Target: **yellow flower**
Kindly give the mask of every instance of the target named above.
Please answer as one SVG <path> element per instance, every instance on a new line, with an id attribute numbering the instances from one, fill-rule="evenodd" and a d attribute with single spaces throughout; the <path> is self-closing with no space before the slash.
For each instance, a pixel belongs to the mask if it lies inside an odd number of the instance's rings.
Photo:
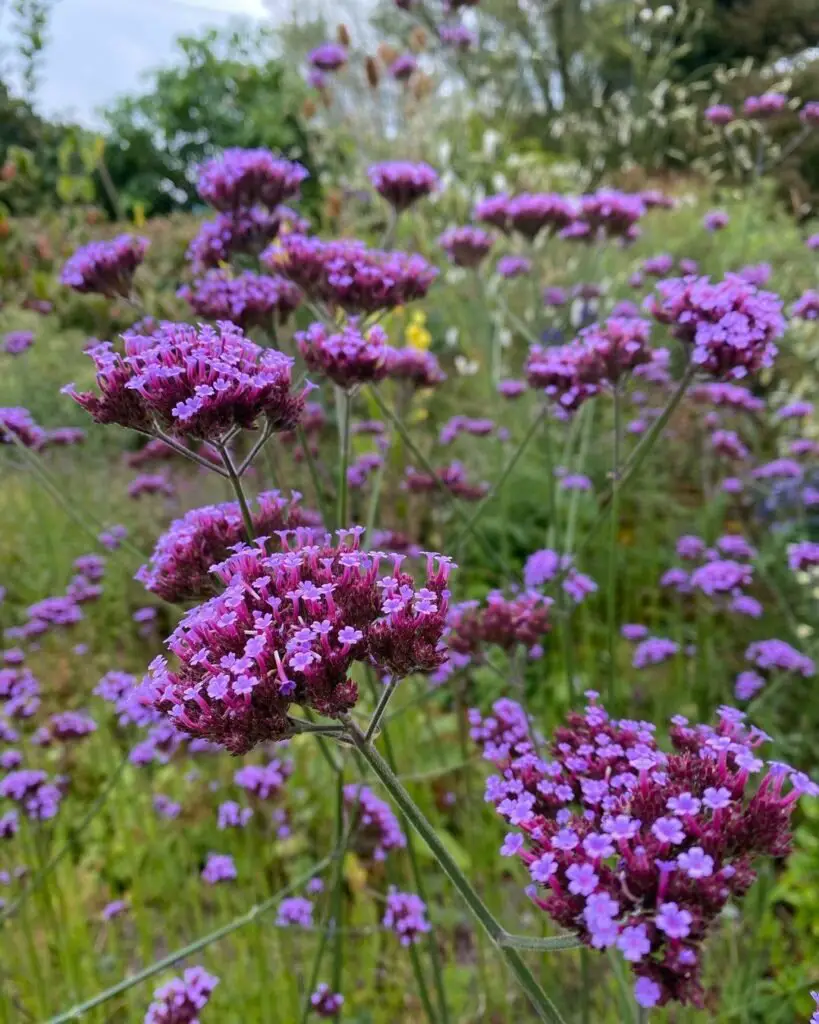
<path id="1" fill-rule="evenodd" d="M 415 349 L 423 351 L 427 350 L 431 346 L 432 338 L 431 334 L 426 327 L 426 315 L 421 311 L 415 311 L 412 315 L 411 321 L 405 332 L 405 341 L 408 346 Z"/>

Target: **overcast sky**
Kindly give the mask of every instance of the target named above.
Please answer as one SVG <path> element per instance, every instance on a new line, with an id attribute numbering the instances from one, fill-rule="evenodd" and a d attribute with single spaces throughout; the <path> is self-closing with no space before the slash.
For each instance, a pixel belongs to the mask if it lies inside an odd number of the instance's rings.
<path id="1" fill-rule="evenodd" d="M 236 15 L 269 19 L 272 11 L 285 12 L 290 0 L 262 0 L 56 0 L 51 19 L 38 105 L 47 114 L 59 113 L 75 117 L 86 123 L 92 122 L 95 108 L 138 86 L 144 71 L 168 62 L 172 55 L 174 38 L 180 34 L 196 32 L 210 26 L 226 25 Z M 8 41 L 6 21 L 0 30 L 4 44 Z"/>

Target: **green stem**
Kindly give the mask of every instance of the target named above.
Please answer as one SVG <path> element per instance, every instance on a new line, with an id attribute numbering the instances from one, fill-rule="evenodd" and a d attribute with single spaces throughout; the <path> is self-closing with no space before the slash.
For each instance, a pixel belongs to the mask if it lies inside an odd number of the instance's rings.
<path id="1" fill-rule="evenodd" d="M 302 426 L 297 427 L 297 433 L 315 492 L 316 502 L 325 527 L 329 528 L 331 524 L 327 514 L 327 509 L 325 504 L 323 490 L 317 467 L 311 450 L 307 436 Z"/>
<path id="2" fill-rule="evenodd" d="M 367 741 L 371 740 L 377 731 L 387 709 L 389 703 L 396 689 L 394 682 L 388 681 L 384 685 L 377 704 L 366 730 L 365 737 Z"/>
<path id="3" fill-rule="evenodd" d="M 325 858 L 304 874 L 263 902 L 255 905 L 243 914 L 217 929 L 157 961 L 140 971 L 82 1003 L 50 1019 L 46 1024 L 64 1024 L 78 1019 L 88 1012 L 150 979 L 163 971 L 245 926 L 275 907 L 281 899 L 304 886 L 311 879 L 322 872 L 332 861 L 332 856 Z"/>
<path id="4" fill-rule="evenodd" d="M 217 447 L 222 459 L 240 508 L 245 528 L 249 542 L 255 538 L 255 528 L 248 504 L 246 499 L 240 477 L 226 447 L 219 445 Z"/>
<path id="5" fill-rule="evenodd" d="M 342 771 L 337 774 L 336 795 L 336 824 L 337 866 L 332 903 L 332 924 L 334 943 L 332 973 L 332 992 L 341 992 L 343 968 L 343 936 L 341 930 L 343 926 L 343 864 L 346 851 L 353 829 L 353 823 L 356 815 L 352 815 L 350 827 L 345 834 L 344 825 L 344 775 Z"/>
<path id="6" fill-rule="evenodd" d="M 421 961 L 415 944 L 412 943 L 409 950 L 414 975 L 417 983 L 420 997 L 426 1015 L 431 1024 L 437 1024 L 437 1017 L 432 1004 L 430 995 L 425 978 L 423 973 Z"/>
<path id="7" fill-rule="evenodd" d="M 348 507 L 348 469 L 350 453 L 351 429 L 351 401 L 349 391 L 337 387 L 337 405 L 340 421 L 338 425 L 339 431 L 339 446 L 340 462 L 337 497 L 337 529 L 343 529 L 347 527 Z"/>
<path id="8" fill-rule="evenodd" d="M 382 413 L 396 429 L 409 450 L 421 466 L 431 477 L 440 491 L 448 500 L 456 514 L 466 525 L 466 529 L 479 541 L 489 557 L 496 562 L 497 558 L 497 553 L 488 540 L 471 526 L 469 522 L 469 516 L 461 504 L 452 494 L 439 478 L 433 466 L 414 443 L 406 427 L 400 419 L 385 403 L 375 388 L 370 388 L 370 393 Z"/>
<path id="9" fill-rule="evenodd" d="M 500 941 L 500 945 L 504 947 L 550 952 L 573 950 L 584 947 L 580 939 L 572 935 L 561 935 L 553 937 L 533 937 L 516 935 L 505 932 Z"/>
<path id="10" fill-rule="evenodd" d="M 486 496 L 476 507 L 454 539 L 452 547 L 456 550 L 468 534 L 472 532 L 482 514 L 502 489 L 537 431 L 545 415 L 545 409 L 536 416 L 523 439 L 496 482 Z"/>
<path id="11" fill-rule="evenodd" d="M 613 393 L 613 411 L 612 482 L 612 496 L 611 500 L 608 563 L 607 628 L 608 638 L 608 697 L 609 707 L 613 708 L 616 674 L 615 656 L 616 648 L 616 624 L 617 602 L 616 598 L 619 515 L 619 479 L 621 436 L 621 399 L 619 386 L 615 385 Z"/>
<path id="12" fill-rule="evenodd" d="M 346 718 L 351 739 L 410 823 L 425 842 L 441 868 L 458 891 L 474 917 L 483 928 L 501 954 L 541 1020 L 557 1024 L 565 1024 L 564 1019 L 538 983 L 524 961 L 513 947 L 503 945 L 502 940 L 507 934 L 458 866 L 430 823 L 422 813 L 384 759 L 372 745 L 367 742 L 363 734 L 351 719 Z"/>

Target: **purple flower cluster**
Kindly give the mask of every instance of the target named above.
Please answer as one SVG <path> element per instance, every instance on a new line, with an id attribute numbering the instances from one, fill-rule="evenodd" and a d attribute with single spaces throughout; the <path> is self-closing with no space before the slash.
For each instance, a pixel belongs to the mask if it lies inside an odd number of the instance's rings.
<path id="1" fill-rule="evenodd" d="M 393 885 L 388 892 L 385 911 L 382 923 L 385 927 L 395 932 L 402 946 L 409 946 L 419 941 L 419 936 L 430 931 L 430 925 L 426 918 L 426 905 L 420 897 L 415 894 L 398 891 Z"/>
<path id="2" fill-rule="evenodd" d="M 2 348 L 6 354 L 15 356 L 23 353 L 33 345 L 34 339 L 34 334 L 30 331 L 13 331 L 8 333 L 4 336 Z"/>
<path id="3" fill-rule="evenodd" d="M 317 1016 L 324 1018 L 333 1018 L 338 1016 L 344 1003 L 344 998 L 341 994 L 332 992 L 327 983 L 320 983 L 311 996 L 310 1003 L 313 1010 Z"/>
<path id="4" fill-rule="evenodd" d="M 778 672 L 799 674 L 807 678 L 811 677 L 815 674 L 816 668 L 813 660 L 802 654 L 786 642 L 778 639 L 753 642 L 745 651 L 745 658 L 762 672 L 769 674 Z"/>
<path id="5" fill-rule="evenodd" d="M 406 838 L 396 818 L 389 805 L 378 797 L 370 788 L 359 784 L 349 784 L 344 787 L 344 802 L 348 812 L 354 816 L 355 825 L 354 830 L 357 845 L 356 850 L 359 855 L 371 861 L 383 862 L 392 850 L 404 848 L 406 844 Z"/>
<path id="6" fill-rule="evenodd" d="M 774 341 L 784 334 L 786 325 L 782 312 L 782 301 L 773 293 L 761 291 L 737 275 L 729 274 L 721 281 L 714 283 L 707 277 L 690 277 L 661 281 L 658 285 L 657 294 L 648 300 L 647 307 L 659 322 L 670 325 L 674 335 L 690 347 L 692 361 L 709 375 L 719 378 L 740 378 L 772 364 L 777 351 Z"/>
<path id="7" fill-rule="evenodd" d="M 441 368 L 435 356 L 430 352 L 409 347 L 397 349 L 390 349 L 388 365 L 388 377 L 400 381 L 405 381 L 417 388 L 429 388 L 434 387 L 446 380 L 446 375 Z"/>
<path id="8" fill-rule="evenodd" d="M 676 752 L 667 756 L 657 745 L 653 723 L 611 720 L 591 693 L 585 714 L 570 713 L 566 727 L 556 728 L 547 759 L 533 749 L 526 712 L 511 701 L 498 701 L 487 718 L 471 711 L 474 738 L 501 773 L 487 780 L 487 799 L 519 832 L 507 836 L 502 853 L 519 857 L 530 871 L 532 901 L 593 949 L 619 948 L 636 976 L 635 994 L 643 1007 L 675 1001 L 702 1007 L 704 995 L 700 983 L 703 939 L 729 899 L 744 894 L 754 881 L 753 861 L 762 856 L 785 857 L 790 846 L 790 816 L 800 795 L 819 793 L 819 788 L 802 774 L 775 762 L 756 786 L 750 780 L 765 768 L 756 751 L 766 734 L 743 724 L 744 715 L 732 708 L 720 708 L 718 727 L 692 726 L 681 715 L 673 718 L 670 737 Z"/>
<path id="9" fill-rule="evenodd" d="M 561 585 L 566 594 L 576 603 L 581 603 L 584 598 L 597 590 L 597 584 L 588 576 L 579 572 L 573 565 L 573 558 L 568 555 L 561 556 L 552 549 L 541 549 L 529 555 L 524 566 L 524 582 L 527 589 L 537 588 L 551 582 L 559 574 L 563 577 Z M 586 489 L 580 486 L 576 489 Z"/>
<path id="10" fill-rule="evenodd" d="M 232 324 L 220 323 L 216 328 L 166 323 L 150 336 L 124 336 L 124 355 L 119 355 L 108 342 L 87 350 L 96 365 L 100 393 L 75 391 L 73 384 L 63 389 L 99 423 L 114 423 L 150 434 L 156 425 L 177 436 L 216 441 L 234 427 L 251 428 L 263 417 L 267 430 L 291 430 L 301 417 L 306 391 L 295 395 L 291 389 L 293 360 L 279 352 L 261 349 Z"/>
<path id="11" fill-rule="evenodd" d="M 721 210 L 712 210 L 705 214 L 703 221 L 703 225 L 706 230 L 710 232 L 714 232 L 722 230 L 727 227 L 730 221 L 729 215 L 725 212 Z"/>
<path id="12" fill-rule="evenodd" d="M 493 244 L 493 237 L 481 229 L 469 226 L 464 226 L 450 229 L 439 237 L 438 243 L 444 250 L 453 264 L 465 268 L 475 268 L 479 266 L 488 254 Z"/>
<path id="13" fill-rule="evenodd" d="M 237 771 L 234 776 L 234 783 L 258 801 L 269 801 L 276 800 L 281 793 L 287 780 L 293 772 L 293 761 L 274 758 L 264 766 L 247 765 Z"/>
<path id="14" fill-rule="evenodd" d="M 332 72 L 338 70 L 346 64 L 348 59 L 348 51 L 344 46 L 333 42 L 325 42 L 310 52 L 307 59 L 310 65 L 324 72 Z"/>
<path id="15" fill-rule="evenodd" d="M 410 53 L 405 53 L 398 56 L 389 66 L 389 74 L 397 81 L 405 82 L 410 79 L 417 69 L 418 65 L 416 58 Z"/>
<path id="16" fill-rule="evenodd" d="M 452 607 L 447 624 L 447 642 L 452 668 L 459 668 L 472 661 L 479 661 L 484 655 L 486 646 L 493 645 L 510 652 L 520 647 L 538 654 L 542 642 L 552 628 L 551 615 L 552 600 L 530 589 L 524 593 L 508 597 L 499 591 L 492 591 L 487 595 L 483 604 L 477 601 L 466 601 Z"/>
<path id="17" fill-rule="evenodd" d="M 199 1024 L 199 1013 L 207 1004 L 218 982 L 216 977 L 207 973 L 202 967 L 196 966 L 185 970 L 181 978 L 175 978 L 154 991 L 154 1002 L 150 1005 L 144 1020 L 144 1024 Z"/>
<path id="18" fill-rule="evenodd" d="M 296 283 L 310 300 L 326 304 L 332 309 L 340 308 L 351 314 L 370 314 L 404 305 L 426 296 L 438 272 L 420 256 L 369 249 L 363 242 L 352 239 L 326 241 L 292 233 L 264 252 L 262 258 L 271 269 Z"/>
<path id="19" fill-rule="evenodd" d="M 387 334 L 379 325 L 374 326 L 364 333 L 355 325 L 349 324 L 337 333 L 330 333 L 326 327 L 319 323 L 315 323 L 305 331 L 299 332 L 294 337 L 308 368 L 326 375 L 333 383 L 342 388 L 349 389 L 357 385 L 383 380 L 387 376 L 389 359 L 393 350 L 387 343 Z"/>
<path id="20" fill-rule="evenodd" d="M 478 41 L 477 36 L 466 26 L 462 24 L 457 24 L 453 25 L 443 25 L 440 27 L 439 34 L 442 44 L 464 51 L 470 50 L 476 46 Z"/>
<path id="21" fill-rule="evenodd" d="M 490 435 L 496 427 L 492 419 L 475 419 L 457 414 L 444 424 L 440 431 L 439 438 L 439 444 L 444 445 L 451 444 L 460 434 L 464 433 L 473 436 L 484 437 Z"/>
<path id="22" fill-rule="evenodd" d="M 715 104 L 706 108 L 704 112 L 705 119 L 713 124 L 722 126 L 731 123 L 736 117 L 734 110 L 731 106 L 724 104 Z"/>
<path id="23" fill-rule="evenodd" d="M 445 659 L 441 641 L 448 605 L 449 559 L 428 555 L 425 586 L 415 589 L 413 578 L 401 570 L 402 557 L 363 552 L 358 546 L 363 528 L 339 531 L 339 542 L 305 529 L 279 533 L 280 550 L 268 555 L 261 547 L 243 548 L 212 569 L 225 588 L 223 593 L 190 610 L 167 642 L 180 665 L 172 671 L 163 657 L 155 659 L 142 688 L 142 700 L 168 716 L 181 731 L 216 742 L 234 753 L 244 753 L 264 740 L 286 738 L 294 729 L 286 713 L 293 702 L 333 717 L 349 710 L 357 701 L 357 686 L 348 676 L 354 661 L 367 661 L 397 679 L 415 672 L 432 672 Z M 391 572 L 378 576 L 389 556 Z"/>
<path id="24" fill-rule="evenodd" d="M 489 491 L 489 483 L 470 483 L 465 468 L 460 462 L 454 461 L 447 466 L 436 469 L 435 475 L 425 472 L 418 471 L 411 467 L 406 468 L 403 487 L 411 493 L 423 494 L 437 491 L 442 484 L 451 494 L 465 501 L 480 501 Z"/>
<path id="25" fill-rule="evenodd" d="M 220 214 L 214 220 L 204 222 L 188 248 L 187 257 L 195 273 L 215 268 L 228 261 L 233 253 L 257 253 L 277 236 L 284 218 L 282 210 L 270 211 L 260 205 L 247 209 L 242 209 Z"/>
<path id="26" fill-rule="evenodd" d="M 791 316 L 806 320 L 814 320 L 819 319 L 819 292 L 813 289 L 809 289 L 803 293 L 800 297 L 793 305 L 791 309 Z"/>
<path id="27" fill-rule="evenodd" d="M 63 794 L 59 785 L 49 781 L 45 771 L 30 769 L 21 769 L 8 773 L 0 782 L 0 798 L 8 799 L 19 805 L 30 820 L 49 820 L 57 814 Z"/>
<path id="28" fill-rule="evenodd" d="M 270 151 L 263 149 L 244 149 L 234 148 L 225 150 L 221 155 L 206 162 L 199 170 L 197 189 L 202 199 L 217 210 L 226 213 L 241 210 L 247 211 L 259 204 L 272 210 L 298 194 L 301 184 L 308 176 L 307 170 L 299 164 L 273 155 Z"/>
<path id="29" fill-rule="evenodd" d="M 229 502 L 190 510 L 181 519 L 175 520 L 157 542 L 149 563 L 141 567 L 135 577 L 148 590 L 169 602 L 179 602 L 211 596 L 219 589 L 210 568 L 226 559 L 235 546 L 249 541 L 238 502 Z M 288 498 L 274 490 L 259 494 L 251 506 L 251 515 L 257 536 L 268 536 L 284 529 L 317 524 L 314 515 L 302 509 L 299 504 L 301 496 L 296 491 Z"/>
<path id="30" fill-rule="evenodd" d="M 499 275 L 506 279 L 510 279 L 529 274 L 532 268 L 532 264 L 530 260 L 524 257 L 507 255 L 499 259 L 496 265 L 496 270 Z"/>
<path id="31" fill-rule="evenodd" d="M 815 127 L 819 126 L 819 101 L 808 101 L 801 109 L 799 115 L 800 119 L 805 126 Z"/>
<path id="32" fill-rule="evenodd" d="M 370 166 L 368 176 L 375 190 L 398 212 L 403 212 L 418 201 L 436 191 L 439 184 L 438 174 L 426 163 L 413 163 L 402 161 L 391 161 Z"/>
<path id="33" fill-rule="evenodd" d="M 544 391 L 564 415 L 576 411 L 583 402 L 597 394 L 604 386 L 615 387 L 623 376 L 652 361 L 649 341 L 651 326 L 648 321 L 638 318 L 614 317 L 583 329 L 577 338 L 565 345 L 531 347 L 526 366 L 527 379 L 530 387 Z"/>
<path id="34" fill-rule="evenodd" d="M 228 855 L 213 853 L 209 853 L 204 867 L 201 873 L 202 880 L 211 886 L 222 882 L 235 880 L 238 876 L 236 867 L 233 858 Z"/>
<path id="35" fill-rule="evenodd" d="M 313 904 L 307 899 L 303 897 L 291 897 L 282 901 L 278 909 L 276 923 L 278 927 L 288 927 L 292 926 L 304 928 L 310 928 L 313 923 Z"/>
<path id="36" fill-rule="evenodd" d="M 800 572 L 812 569 L 819 566 L 819 544 L 814 542 L 806 541 L 789 545 L 788 550 L 788 562 L 792 571 L 796 572 Z"/>
<path id="37" fill-rule="evenodd" d="M 46 431 L 35 422 L 28 410 L 22 407 L 6 407 L 0 409 L 0 443 L 15 444 L 10 434 L 26 447 L 36 450 L 41 448 L 45 445 L 47 437 Z"/>
<path id="38" fill-rule="evenodd" d="M 197 315 L 213 321 L 230 321 L 246 332 L 253 326 L 268 327 L 273 323 L 284 324 L 301 302 L 301 292 L 294 283 L 283 277 L 260 275 L 247 271 L 235 276 L 226 270 L 214 269 L 190 286 L 184 286 L 178 290 L 178 296 L 188 302 Z"/>
<path id="39" fill-rule="evenodd" d="M 146 494 L 159 494 L 167 496 L 173 496 L 175 492 L 174 486 L 164 474 L 139 474 L 129 484 L 127 490 L 128 496 L 133 499 L 137 499 Z"/>
<path id="40" fill-rule="evenodd" d="M 81 293 L 99 293 L 110 298 L 130 295 L 134 274 L 144 259 L 150 242 L 146 239 L 124 233 L 113 240 L 92 242 L 76 250 L 63 267 L 60 277 L 61 283 Z"/>
<path id="41" fill-rule="evenodd" d="M 787 105 L 787 96 L 773 92 L 757 96 L 751 96 L 746 98 L 743 104 L 743 113 L 746 118 L 762 120 L 773 117 L 783 112 Z"/>

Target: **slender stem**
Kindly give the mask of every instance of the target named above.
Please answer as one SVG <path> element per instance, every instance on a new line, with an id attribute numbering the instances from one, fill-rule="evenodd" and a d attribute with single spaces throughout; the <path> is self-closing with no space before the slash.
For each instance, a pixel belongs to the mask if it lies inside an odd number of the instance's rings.
<path id="1" fill-rule="evenodd" d="M 619 483 L 621 432 L 621 397 L 619 385 L 615 384 L 613 395 L 613 412 L 612 479 L 612 497 L 610 511 L 610 519 L 608 567 L 607 623 L 608 641 L 608 706 L 613 707 L 616 678 L 615 653 L 616 649 L 616 621 L 617 601 L 616 597 L 619 518 Z"/>
<path id="2" fill-rule="evenodd" d="M 573 935 L 561 935 L 553 937 L 533 937 L 516 935 L 507 932 L 502 935 L 499 941 L 500 946 L 520 949 L 535 950 L 543 952 L 551 952 L 572 950 L 584 947 L 580 939 Z"/>
<path id="3" fill-rule="evenodd" d="M 246 499 L 240 477 L 234 465 L 230 455 L 225 446 L 217 446 L 238 502 L 249 541 L 255 539 L 255 528 L 248 504 Z"/>
<path id="4" fill-rule="evenodd" d="M 184 457 L 211 472 L 214 472 L 226 478 L 228 475 L 226 471 L 217 465 L 195 452 L 176 441 L 174 438 L 164 432 L 156 425 L 154 425 L 153 434 L 160 440 L 178 454 Z"/>
<path id="5" fill-rule="evenodd" d="M 337 405 L 340 421 L 338 425 L 339 433 L 339 445 L 340 463 L 337 496 L 337 528 L 342 529 L 347 527 L 348 507 L 348 469 L 350 453 L 351 429 L 351 400 L 349 392 L 345 389 L 337 388 Z"/>
<path id="6" fill-rule="evenodd" d="M 535 979 L 528 967 L 514 948 L 500 944 L 505 931 L 460 869 L 430 823 L 417 806 L 382 756 L 367 742 L 363 733 L 348 716 L 346 721 L 351 737 L 363 757 L 380 780 L 412 826 L 426 843 L 441 868 L 458 891 L 473 915 L 502 954 L 518 983 L 524 991 L 540 1019 L 555 1024 L 566 1024 L 557 1009 Z"/>
<path id="7" fill-rule="evenodd" d="M 343 969 L 343 937 L 341 931 L 343 924 L 343 863 L 356 815 L 351 816 L 350 828 L 345 833 L 344 824 L 344 776 L 343 770 L 337 774 L 336 789 L 336 816 L 337 872 L 334 881 L 332 904 L 332 924 L 334 940 L 332 975 L 332 992 L 339 992 L 341 988 Z"/>
<path id="8" fill-rule="evenodd" d="M 438 1019 L 433 1007 L 430 995 L 425 978 L 423 973 L 421 961 L 415 944 L 413 942 L 410 946 L 409 951 L 415 978 L 418 985 L 419 994 L 427 1017 L 431 1024 L 437 1024 Z"/>
<path id="9" fill-rule="evenodd" d="M 617 481 L 613 483 L 608 492 L 601 498 L 598 515 L 577 546 L 576 553 L 582 552 L 596 535 L 608 516 L 608 507 L 617 491 L 618 497 L 632 477 L 636 474 L 657 441 L 683 397 L 696 372 L 696 367 L 692 363 L 687 369 L 677 388 L 661 414 L 625 463 Z M 564 567 L 547 586 L 547 592 L 553 590 L 562 583 L 570 569 Z"/>
<path id="10" fill-rule="evenodd" d="M 302 426 L 297 427 L 297 433 L 315 492 L 316 502 L 325 527 L 329 528 L 331 524 L 328 518 L 327 511 L 324 500 L 323 490 L 317 467 L 311 451 L 308 438 Z"/>
<path id="11" fill-rule="evenodd" d="M 383 685 L 383 689 L 371 719 L 366 729 L 365 738 L 368 742 L 371 740 L 377 731 L 391 699 L 395 691 L 396 687 L 393 681 L 389 681 Z"/>
<path id="12" fill-rule="evenodd" d="M 248 911 L 219 928 L 153 963 L 149 966 L 82 1003 L 50 1019 L 46 1024 L 64 1024 L 78 1019 L 88 1012 L 146 981 L 170 967 L 243 927 L 275 907 L 283 897 L 305 885 L 309 880 L 322 872 L 334 858 L 330 856 L 317 863 L 310 871 L 301 875 L 291 883 L 266 900 L 251 907 Z"/>
<path id="13" fill-rule="evenodd" d="M 454 539 L 452 546 L 456 551 L 468 533 L 472 532 L 478 520 L 504 486 L 538 429 L 545 415 L 545 409 L 536 416 L 523 439 L 496 482 L 486 496 L 478 505 Z"/>
<path id="14" fill-rule="evenodd" d="M 591 1024 L 590 1005 L 591 982 L 590 973 L 590 954 L 588 948 L 584 947 L 581 951 L 581 1024 Z"/>
<path id="15" fill-rule="evenodd" d="M 273 434 L 266 426 L 260 436 L 251 449 L 249 453 L 237 469 L 237 473 L 240 478 L 250 467 L 258 454 Z"/>
<path id="16" fill-rule="evenodd" d="M 401 420 L 385 403 L 375 388 L 370 388 L 370 393 L 382 413 L 394 426 L 409 450 L 421 466 L 435 482 L 437 487 L 446 498 L 457 515 L 466 525 L 466 529 L 476 538 L 493 561 L 497 561 L 497 553 L 488 540 L 470 525 L 468 513 L 440 479 L 432 465 L 414 443 L 407 429 Z"/>
<path id="17" fill-rule="evenodd" d="M 399 219 L 399 214 L 395 207 L 390 206 L 387 227 L 379 245 L 381 249 L 388 249 L 393 244 Z"/>

